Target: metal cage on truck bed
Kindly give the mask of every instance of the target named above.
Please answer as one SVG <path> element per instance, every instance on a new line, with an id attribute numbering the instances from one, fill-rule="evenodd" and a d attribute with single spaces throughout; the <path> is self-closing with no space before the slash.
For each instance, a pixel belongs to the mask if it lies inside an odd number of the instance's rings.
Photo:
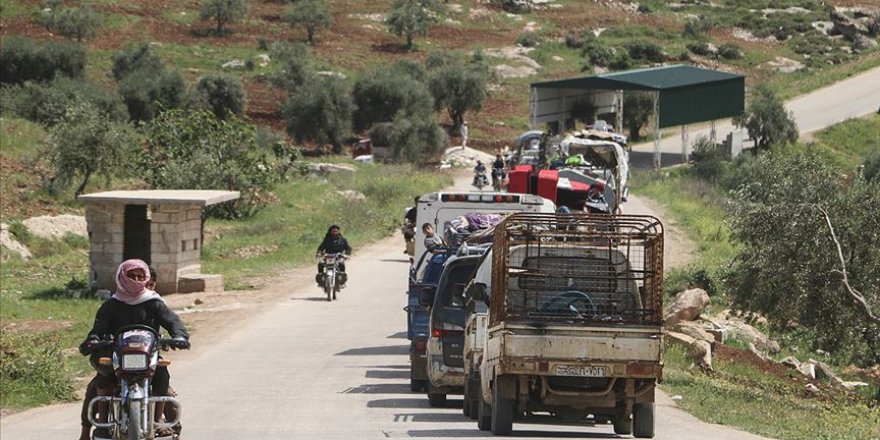
<path id="1" fill-rule="evenodd" d="M 660 325 L 662 317 L 663 249 L 663 226 L 657 218 L 650 216 L 593 214 L 557 214 L 519 213 L 508 216 L 494 228 L 493 265 L 489 328 L 501 321 L 516 321 L 597 325 L 631 324 L 644 325 Z"/>

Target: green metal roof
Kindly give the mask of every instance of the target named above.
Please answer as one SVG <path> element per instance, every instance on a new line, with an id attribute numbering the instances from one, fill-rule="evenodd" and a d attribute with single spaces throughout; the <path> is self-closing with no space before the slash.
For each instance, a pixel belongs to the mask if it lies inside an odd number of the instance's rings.
<path id="1" fill-rule="evenodd" d="M 743 112 L 745 95 L 744 86 L 744 76 L 683 65 L 672 65 L 660 67 L 610 73 L 593 76 L 532 83 L 531 88 L 562 89 L 627 90 L 660 91 L 660 128 L 737 116 Z"/>

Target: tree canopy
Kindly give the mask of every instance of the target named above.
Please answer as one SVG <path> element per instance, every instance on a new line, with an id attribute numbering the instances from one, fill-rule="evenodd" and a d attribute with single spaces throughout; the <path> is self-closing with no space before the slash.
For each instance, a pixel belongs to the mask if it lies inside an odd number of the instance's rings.
<path id="1" fill-rule="evenodd" d="M 299 0 L 294 3 L 285 19 L 291 26 L 302 26 L 306 28 L 309 44 L 314 44 L 314 38 L 316 31 L 320 28 L 326 28 L 330 26 L 331 22 L 331 17 L 330 6 L 327 0 Z"/>
<path id="2" fill-rule="evenodd" d="M 413 48 L 413 39 L 416 35 L 421 36 L 427 35 L 430 25 L 438 21 L 438 17 L 442 11 L 440 3 L 435 0 L 394 0 L 386 16 L 386 23 L 390 32 L 398 36 L 402 36 L 406 38 L 406 48 L 410 50 Z"/>
<path id="3" fill-rule="evenodd" d="M 345 138 L 350 135 L 352 117 L 355 107 L 350 93 L 345 81 L 333 76 L 314 76 L 289 96 L 282 109 L 282 113 L 287 123 L 287 132 L 298 142 L 309 141 L 321 144 L 330 144 L 335 153 L 341 152 L 343 147 Z"/>
<path id="4" fill-rule="evenodd" d="M 209 0 L 202 5 L 200 13 L 200 19 L 203 20 L 213 19 L 216 23 L 216 27 L 215 32 L 219 35 L 223 35 L 225 31 L 224 27 L 229 23 L 244 19 L 247 15 L 249 8 L 249 4 L 248 0 Z"/>
<path id="5" fill-rule="evenodd" d="M 487 83 L 489 75 L 488 65 L 481 59 L 479 54 L 466 63 L 458 54 L 446 52 L 438 52 L 430 56 L 426 61 L 429 73 L 428 83 L 435 102 L 435 110 L 445 109 L 456 128 L 462 125 L 466 112 L 470 110 L 480 110 L 483 102 L 487 95 Z"/>
<path id="6" fill-rule="evenodd" d="M 762 149 L 766 149 L 775 144 L 796 142 L 798 138 L 798 129 L 791 113 L 785 109 L 784 104 L 772 91 L 769 87 L 760 83 L 755 89 L 744 114 L 733 120 L 738 126 L 746 128 L 750 137 L 756 140 L 755 154 Z"/>

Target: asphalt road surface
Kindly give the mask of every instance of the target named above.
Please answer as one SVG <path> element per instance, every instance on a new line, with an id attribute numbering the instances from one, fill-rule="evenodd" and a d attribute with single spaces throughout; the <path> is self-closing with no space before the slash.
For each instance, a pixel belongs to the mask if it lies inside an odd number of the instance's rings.
<path id="1" fill-rule="evenodd" d="M 829 86 L 786 102 L 786 107 L 792 114 L 802 135 L 816 131 L 843 121 L 876 112 L 880 109 L 880 66 Z M 676 130 L 675 134 L 663 137 L 660 144 L 661 156 L 661 165 L 666 166 L 682 163 L 681 132 Z M 632 149 L 631 163 L 634 168 L 651 168 L 653 158 L 653 142 L 635 144 Z M 723 140 L 731 131 L 740 129 L 731 125 L 730 120 L 716 121 L 717 142 Z M 709 128 L 690 129 L 688 136 L 690 146 L 700 136 L 709 136 Z M 743 140 L 748 137 L 747 132 L 743 131 Z"/>

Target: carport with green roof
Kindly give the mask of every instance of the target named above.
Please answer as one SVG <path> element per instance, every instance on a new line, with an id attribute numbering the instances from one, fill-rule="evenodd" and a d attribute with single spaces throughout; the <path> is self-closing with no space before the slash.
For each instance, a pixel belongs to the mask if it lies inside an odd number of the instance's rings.
<path id="1" fill-rule="evenodd" d="M 616 128 L 621 130 L 623 117 L 623 90 L 630 90 L 654 92 L 653 128 L 654 134 L 654 168 L 660 168 L 660 129 L 682 125 L 683 154 L 686 154 L 687 134 L 686 125 L 709 121 L 726 118 L 740 115 L 744 112 L 745 78 L 741 75 L 682 65 L 665 66 L 582 77 L 531 83 L 530 122 L 533 127 L 541 123 L 558 123 L 562 132 L 566 129 L 566 121 L 570 120 L 576 107 L 587 101 L 596 108 L 598 114 L 614 112 L 616 116 Z"/>

